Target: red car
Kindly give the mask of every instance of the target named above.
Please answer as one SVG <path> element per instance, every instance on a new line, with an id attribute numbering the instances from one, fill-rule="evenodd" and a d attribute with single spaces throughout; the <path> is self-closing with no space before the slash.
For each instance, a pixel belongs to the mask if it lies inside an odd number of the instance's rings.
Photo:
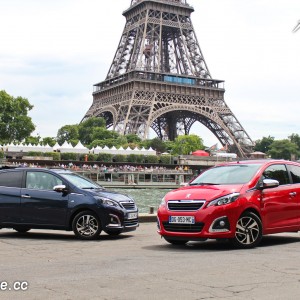
<path id="1" fill-rule="evenodd" d="M 157 214 L 158 220 L 158 233 L 168 242 L 172 244 L 185 244 L 189 241 L 193 241 L 209 239 L 228 239 L 235 246 L 241 248 L 252 248 L 259 244 L 263 235 L 284 232 L 296 232 L 300 230 L 300 164 L 295 162 L 280 160 L 258 160 L 254 161 L 241 161 L 222 164 L 206 170 L 186 186 L 170 192 L 163 198 Z"/>

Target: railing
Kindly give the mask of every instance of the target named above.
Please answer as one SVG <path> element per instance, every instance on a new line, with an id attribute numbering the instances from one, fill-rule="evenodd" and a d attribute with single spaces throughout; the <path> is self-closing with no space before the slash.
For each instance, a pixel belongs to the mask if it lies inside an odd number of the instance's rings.
<path id="1" fill-rule="evenodd" d="M 95 85 L 94 86 L 94 94 L 109 87 L 121 84 L 135 79 L 140 80 L 154 81 L 163 83 L 180 85 L 197 86 L 206 87 L 211 88 L 224 89 L 224 81 L 220 80 L 202 78 L 198 77 L 181 75 L 182 74 L 162 73 L 157 73 L 141 71 L 132 71 L 122 75 L 109 79 Z"/>
<path id="2" fill-rule="evenodd" d="M 186 6 L 190 7 L 190 6 L 187 2 L 187 0 L 155 0 L 156 2 L 167 3 L 174 4 L 182 6 Z M 131 5 L 132 6 L 144 1 L 146 0 L 132 0 Z"/>
<path id="3" fill-rule="evenodd" d="M 167 170 L 129 171 L 117 171 L 109 170 L 105 171 L 93 170 L 78 170 L 76 172 L 97 182 L 102 185 L 106 186 L 123 185 L 123 186 L 130 185 L 140 185 L 147 186 L 156 185 L 160 186 L 171 185 L 178 186 L 183 183 L 191 180 L 194 176 L 192 170 L 185 171 Z"/>

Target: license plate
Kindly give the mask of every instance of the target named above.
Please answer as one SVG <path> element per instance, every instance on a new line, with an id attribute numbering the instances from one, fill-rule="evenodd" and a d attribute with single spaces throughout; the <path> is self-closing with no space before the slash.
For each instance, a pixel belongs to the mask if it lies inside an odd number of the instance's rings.
<path id="1" fill-rule="evenodd" d="M 192 216 L 170 216 L 169 219 L 169 223 L 180 224 L 195 224 L 195 218 Z"/>
<path id="2" fill-rule="evenodd" d="M 134 213 L 128 213 L 128 220 L 133 219 L 139 218 L 138 217 L 138 213 L 136 212 L 132 212 Z"/>

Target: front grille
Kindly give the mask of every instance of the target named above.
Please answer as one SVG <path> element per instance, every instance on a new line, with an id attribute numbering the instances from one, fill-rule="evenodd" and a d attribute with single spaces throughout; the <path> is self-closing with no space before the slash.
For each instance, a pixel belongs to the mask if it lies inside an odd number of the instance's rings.
<path id="1" fill-rule="evenodd" d="M 192 233 L 201 232 L 204 226 L 204 223 L 186 224 L 171 224 L 168 222 L 163 222 L 164 229 L 167 231 L 172 232 L 185 232 Z"/>
<path id="2" fill-rule="evenodd" d="M 120 202 L 121 205 L 127 210 L 137 210 L 137 209 L 134 202 Z"/>
<path id="3" fill-rule="evenodd" d="M 172 201 L 168 201 L 168 209 L 171 211 L 196 211 L 198 210 L 204 205 L 205 201 L 193 200 L 195 201 L 181 200 L 176 201 L 170 200 Z"/>

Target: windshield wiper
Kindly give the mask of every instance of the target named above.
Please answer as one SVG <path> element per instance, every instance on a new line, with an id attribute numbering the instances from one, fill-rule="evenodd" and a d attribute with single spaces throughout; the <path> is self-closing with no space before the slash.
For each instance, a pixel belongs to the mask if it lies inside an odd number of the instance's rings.
<path id="1" fill-rule="evenodd" d="M 82 187 L 82 189 L 97 189 L 94 187 Z"/>

